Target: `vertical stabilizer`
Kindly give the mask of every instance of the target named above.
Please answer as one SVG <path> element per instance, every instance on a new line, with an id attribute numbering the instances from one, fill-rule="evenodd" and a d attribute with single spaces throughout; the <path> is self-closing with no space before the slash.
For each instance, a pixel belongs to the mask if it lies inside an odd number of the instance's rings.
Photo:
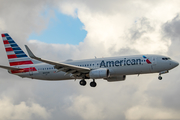
<path id="1" fill-rule="evenodd" d="M 32 60 L 27 56 L 24 52 L 16 43 L 9 35 L 8 33 L 5 33 L 1 34 L 5 48 L 7 55 L 7 57 L 9 61 L 10 66 L 14 66 L 25 65 L 33 64 Z"/>

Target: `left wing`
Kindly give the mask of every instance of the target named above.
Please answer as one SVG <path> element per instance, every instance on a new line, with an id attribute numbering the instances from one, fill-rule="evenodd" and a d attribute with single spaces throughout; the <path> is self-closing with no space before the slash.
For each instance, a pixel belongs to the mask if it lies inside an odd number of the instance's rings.
<path id="1" fill-rule="evenodd" d="M 37 57 L 36 57 L 28 47 L 29 46 L 25 45 L 27 51 L 30 57 L 39 61 L 49 64 L 54 65 L 55 68 L 59 70 L 57 71 L 62 71 L 67 73 L 65 74 L 73 74 L 75 76 L 84 77 L 82 76 L 89 73 L 91 69 L 90 68 L 82 67 L 77 66 L 68 64 L 62 63 L 57 62 L 44 59 Z"/>

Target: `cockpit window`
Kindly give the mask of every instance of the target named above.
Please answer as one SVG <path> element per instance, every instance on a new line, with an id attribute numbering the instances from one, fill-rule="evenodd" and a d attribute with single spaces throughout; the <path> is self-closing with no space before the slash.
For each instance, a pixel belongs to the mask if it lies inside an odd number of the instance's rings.
<path id="1" fill-rule="evenodd" d="M 171 58 L 167 57 L 163 58 L 161 59 L 163 60 L 171 60 Z"/>

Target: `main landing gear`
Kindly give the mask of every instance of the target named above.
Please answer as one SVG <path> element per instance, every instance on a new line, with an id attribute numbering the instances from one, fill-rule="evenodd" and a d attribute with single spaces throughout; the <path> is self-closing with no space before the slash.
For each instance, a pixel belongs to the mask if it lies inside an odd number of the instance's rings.
<path id="1" fill-rule="evenodd" d="M 96 83 L 94 78 L 93 80 L 90 84 L 91 87 L 96 87 L 97 84 Z"/>
<path id="2" fill-rule="evenodd" d="M 93 79 L 93 80 L 90 84 L 91 87 L 96 87 L 97 86 L 97 82 L 96 84 L 95 79 Z M 79 83 L 81 86 L 85 86 L 86 85 L 86 81 L 83 79 L 82 80 L 81 79 Z"/>
<path id="3" fill-rule="evenodd" d="M 86 85 L 86 81 L 84 79 L 79 82 L 79 83 L 81 86 L 85 86 Z"/>

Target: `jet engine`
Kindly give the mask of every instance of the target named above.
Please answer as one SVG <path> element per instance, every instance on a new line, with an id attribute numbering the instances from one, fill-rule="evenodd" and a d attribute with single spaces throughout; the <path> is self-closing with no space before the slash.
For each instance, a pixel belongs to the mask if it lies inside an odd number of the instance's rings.
<path id="1" fill-rule="evenodd" d="M 126 77 L 125 75 L 122 75 L 118 76 L 112 76 L 108 78 L 103 78 L 109 82 L 123 81 L 127 78 Z"/>
<path id="2" fill-rule="evenodd" d="M 106 78 L 110 77 L 109 69 L 103 68 L 98 68 L 100 69 L 91 70 L 89 74 L 89 76 L 91 79 L 95 79 Z"/>

